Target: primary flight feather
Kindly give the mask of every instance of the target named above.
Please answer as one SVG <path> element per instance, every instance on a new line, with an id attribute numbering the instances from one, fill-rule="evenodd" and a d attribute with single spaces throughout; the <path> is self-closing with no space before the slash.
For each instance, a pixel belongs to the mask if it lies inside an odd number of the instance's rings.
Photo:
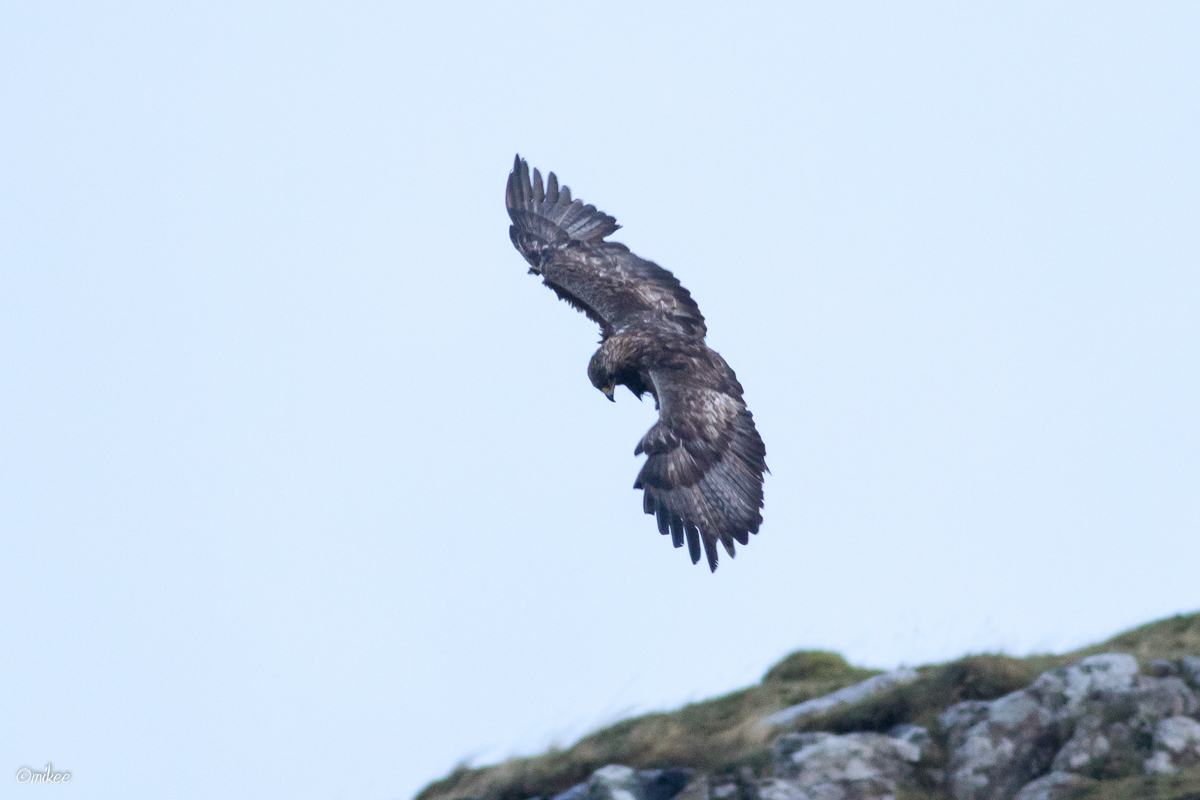
<path id="1" fill-rule="evenodd" d="M 749 533 L 758 533 L 762 518 L 765 448 L 745 405 L 741 386 L 725 360 L 705 344 L 705 321 L 690 294 L 670 272 L 633 254 L 625 245 L 604 240 L 619 228 L 614 218 L 574 198 L 551 171 L 546 182 L 518 154 L 507 182 L 506 198 L 512 243 L 547 287 L 601 326 L 601 346 L 588 363 L 588 379 L 612 401 L 616 386 L 624 385 L 639 397 L 648 392 L 655 398 L 660 417 L 634 449 L 648 456 L 633 487 L 644 491 L 644 513 L 656 516 L 659 532 L 671 535 L 675 548 L 687 543 L 693 564 L 699 560 L 702 548 L 712 571 L 718 564 L 717 541 L 734 557 L 734 541 L 747 545 Z"/>

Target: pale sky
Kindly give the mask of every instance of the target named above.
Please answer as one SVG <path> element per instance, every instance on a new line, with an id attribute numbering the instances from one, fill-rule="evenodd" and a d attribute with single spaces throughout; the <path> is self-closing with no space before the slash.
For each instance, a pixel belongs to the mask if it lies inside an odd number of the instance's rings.
<path id="1" fill-rule="evenodd" d="M 752 683 L 778 658 L 797 647 L 836 649 L 863 666 L 913 665 L 983 651 L 1065 650 L 1200 604 L 1200 6 L 1193 3 L 783 4 L 737 8 L 712 4 L 55 3 L 10 0 L 0 7 L 0 529 L 6 561 L 0 599 L 0 796 L 25 797 L 17 768 L 70 770 L 64 798 L 354 798 L 403 800 L 465 758 L 479 764 L 561 743 L 626 713 L 674 707 Z M 677 274 L 708 318 L 710 343 L 736 370 L 769 452 L 763 531 L 713 575 L 661 538 L 631 487 L 641 461 L 632 452 L 655 413 L 622 390 L 613 406 L 585 378 L 598 331 L 533 278 L 508 240 L 503 185 L 515 151 L 624 225 L 613 238 Z"/>

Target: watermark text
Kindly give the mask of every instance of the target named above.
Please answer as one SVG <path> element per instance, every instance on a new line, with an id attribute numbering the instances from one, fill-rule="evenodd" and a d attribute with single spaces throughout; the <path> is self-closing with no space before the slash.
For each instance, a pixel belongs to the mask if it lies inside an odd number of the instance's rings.
<path id="1" fill-rule="evenodd" d="M 45 769 L 41 771 L 36 771 L 24 766 L 18 770 L 16 774 L 17 783 L 68 783 L 71 779 L 71 774 L 69 771 L 63 772 L 55 772 L 51 763 L 47 763 Z"/>

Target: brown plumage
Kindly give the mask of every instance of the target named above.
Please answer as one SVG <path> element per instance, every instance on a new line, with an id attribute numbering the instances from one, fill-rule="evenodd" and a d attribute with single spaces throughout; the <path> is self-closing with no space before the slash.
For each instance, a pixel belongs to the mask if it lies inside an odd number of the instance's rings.
<path id="1" fill-rule="evenodd" d="M 638 397 L 649 392 L 655 399 L 660 418 L 636 446 L 635 453 L 649 456 L 633 487 L 644 490 L 644 513 L 656 516 L 659 532 L 671 535 L 675 548 L 687 543 L 693 564 L 699 560 L 702 546 L 711 570 L 718 564 L 717 541 L 734 557 L 734 541 L 746 545 L 749 534 L 758 532 L 762 519 L 765 448 L 744 403 L 742 387 L 722 357 L 705 345 L 705 321 L 690 294 L 670 272 L 633 254 L 625 245 L 604 240 L 619 228 L 614 218 L 576 200 L 551 172 L 545 186 L 537 169 L 531 177 L 527 163 L 518 154 L 507 182 L 506 203 L 511 221 L 510 238 L 545 285 L 601 326 L 601 346 L 588 365 L 589 380 L 612 400 L 616 385 L 625 385 Z"/>

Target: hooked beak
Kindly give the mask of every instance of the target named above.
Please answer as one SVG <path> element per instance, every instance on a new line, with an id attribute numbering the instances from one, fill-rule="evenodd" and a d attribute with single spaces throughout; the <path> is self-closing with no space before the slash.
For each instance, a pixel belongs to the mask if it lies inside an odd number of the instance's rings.
<path id="1" fill-rule="evenodd" d="M 615 385 L 607 387 L 600 389 L 611 402 L 615 402 L 614 394 L 615 390 Z"/>

